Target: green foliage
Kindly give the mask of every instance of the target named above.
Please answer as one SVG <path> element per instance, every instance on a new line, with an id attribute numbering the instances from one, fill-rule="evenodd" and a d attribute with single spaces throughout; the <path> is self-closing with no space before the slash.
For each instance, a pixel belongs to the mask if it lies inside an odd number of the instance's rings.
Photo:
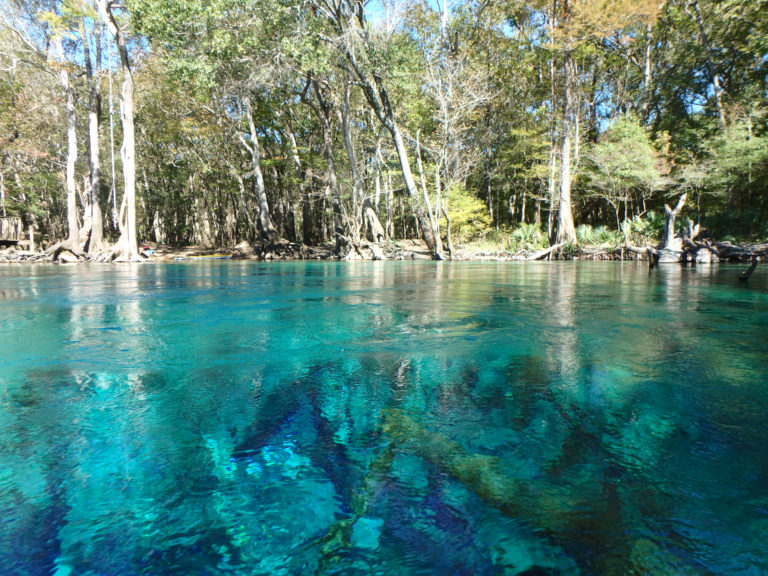
<path id="1" fill-rule="evenodd" d="M 661 175 L 658 169 L 659 159 L 651 141 L 649 134 L 640 124 L 636 117 L 629 115 L 621 115 L 601 137 L 598 143 L 592 146 L 589 156 L 594 168 L 590 174 L 591 181 L 603 194 L 612 195 L 622 194 L 632 189 L 650 189 L 659 184 Z"/>
<path id="2" fill-rule="evenodd" d="M 642 216 L 636 216 L 629 220 L 622 221 L 621 230 L 624 237 L 628 243 L 635 245 L 649 245 L 657 243 L 661 238 L 664 229 L 665 221 L 665 216 L 652 210 Z"/>
<path id="3" fill-rule="evenodd" d="M 688 153 L 680 162 L 679 179 L 681 186 L 693 194 L 703 224 L 719 236 L 729 233 L 745 238 L 756 238 L 762 235 L 763 225 L 768 217 L 768 195 L 764 194 L 768 187 L 768 134 L 765 122 L 766 112 L 757 106 L 750 114 L 734 119 L 725 130 L 720 130 L 700 141 L 695 154 Z"/>
<path id="4" fill-rule="evenodd" d="M 444 23 L 433 2 L 409 3 L 384 23 L 379 4 L 282 0 L 126 0 L 117 12 L 127 28 L 137 90 L 140 182 L 146 189 L 142 203 L 185 236 L 201 205 L 221 225 L 235 210 L 238 232 L 253 226 L 252 181 L 247 152 L 238 139 L 250 130 L 242 116 L 242 98 L 250 95 L 269 193 L 276 221 L 293 222 L 305 191 L 311 201 L 315 228 L 322 230 L 327 162 L 322 153 L 320 125 L 298 98 L 309 74 L 329 84 L 334 152 L 345 211 L 352 210 L 351 177 L 336 117 L 350 72 L 349 49 L 363 73 L 380 79 L 408 147 L 418 132 L 428 180 L 438 163 L 442 183 L 449 190 L 454 233 L 459 240 L 494 239 L 493 230 L 513 229 L 519 247 L 540 245 L 540 237 L 515 222 L 536 212 L 545 219 L 558 210 L 549 185 L 556 191 L 564 93 L 562 48 L 570 39 L 579 73 L 572 86 L 579 129 L 573 130 L 572 203 L 575 221 L 593 225 L 579 228 L 579 243 L 599 246 L 625 240 L 637 244 L 656 242 L 661 231 L 653 218 L 662 213 L 666 195 L 689 192 L 688 209 L 717 237 L 759 238 L 768 235 L 768 109 L 765 85 L 768 69 L 768 19 L 764 18 L 766 0 L 698 0 L 704 35 L 687 1 L 662 2 L 662 18 L 652 21 L 659 2 L 575 2 L 567 26 L 563 3 L 531 2 L 458 3 Z M 7 207 L 61 229 L 62 157 L 66 140 L 64 102 L 46 42 L 59 37 L 78 97 L 78 137 L 81 151 L 86 149 L 82 24 L 90 31 L 96 18 L 92 3 L 79 0 L 11 0 L 0 9 L 8 28 L 0 27 L 0 168 L 5 180 Z M 352 136 L 369 196 L 376 183 L 370 160 L 377 148 L 393 189 L 402 189 L 390 137 L 370 109 L 358 84 L 351 84 Z M 720 122 L 713 84 L 715 72 L 721 81 L 725 126 Z M 407 202 L 394 206 L 393 220 L 399 223 L 412 220 Z M 336 7 L 348 33 L 343 34 L 324 10 Z M 301 167 L 294 166 L 289 132 L 295 133 Z M 651 77 L 644 76 L 646 39 L 651 49 Z M 78 180 L 87 172 L 87 156 L 80 154 Z M 365 31 L 357 30 L 357 9 L 364 9 Z M 29 26 L 17 36 L 12 26 Z"/>
<path id="5" fill-rule="evenodd" d="M 594 228 L 586 224 L 581 224 L 576 230 L 578 243 L 582 245 L 601 247 L 613 247 L 619 245 L 623 239 L 621 233 L 614 230 L 610 230 L 605 226 L 599 226 Z"/>
<path id="6" fill-rule="evenodd" d="M 546 234 L 539 225 L 532 223 L 523 223 L 511 232 L 509 246 L 513 251 L 526 250 L 530 251 L 544 248 L 548 245 L 548 240 Z"/>
<path id="7" fill-rule="evenodd" d="M 205 98 L 208 91 L 219 89 L 243 92 L 246 86 L 277 80 L 279 76 L 278 60 L 275 56 L 283 44 L 283 38 L 292 37 L 298 49 L 300 38 L 287 32 L 293 21 L 291 3 L 278 0 L 214 0 L 210 2 L 200 2 L 196 0 L 131 0 L 129 4 L 135 29 L 162 50 L 169 71 L 176 80 L 190 89 L 201 91 L 199 98 Z"/>
<path id="8" fill-rule="evenodd" d="M 754 134 L 752 128 L 747 120 L 742 120 L 730 126 L 725 133 L 719 134 L 708 143 L 707 150 L 710 159 L 707 186 L 712 190 L 723 192 L 738 186 L 748 185 L 756 179 L 765 180 L 768 175 L 768 136 Z"/>
<path id="9" fill-rule="evenodd" d="M 491 226 L 490 217 L 486 207 L 483 203 L 460 186 L 453 186 L 449 192 L 448 213 L 450 217 L 452 235 L 459 241 L 468 241 L 482 237 L 489 232 Z"/>

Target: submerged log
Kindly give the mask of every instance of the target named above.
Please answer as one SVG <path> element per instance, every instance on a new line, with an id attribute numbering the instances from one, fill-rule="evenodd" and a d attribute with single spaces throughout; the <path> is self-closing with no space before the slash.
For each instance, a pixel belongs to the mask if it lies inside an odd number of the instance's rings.
<path id="1" fill-rule="evenodd" d="M 751 264 L 748 269 L 740 272 L 739 276 L 740 280 L 745 281 L 749 279 L 749 278 L 757 267 L 759 262 L 758 256 L 754 256 Z"/>

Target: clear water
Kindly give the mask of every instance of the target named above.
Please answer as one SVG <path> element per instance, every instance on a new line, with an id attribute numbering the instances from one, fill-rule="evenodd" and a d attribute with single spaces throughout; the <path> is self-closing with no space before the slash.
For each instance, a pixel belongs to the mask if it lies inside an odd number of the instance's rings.
<path id="1" fill-rule="evenodd" d="M 212 262 L 163 265 L 0 268 L 0 572 L 4 575 L 65 575 L 542 574 L 766 574 L 768 563 L 768 272 L 760 266 L 746 286 L 737 280 L 738 267 L 684 269 L 672 265 L 653 272 L 635 264 L 257 263 Z"/>

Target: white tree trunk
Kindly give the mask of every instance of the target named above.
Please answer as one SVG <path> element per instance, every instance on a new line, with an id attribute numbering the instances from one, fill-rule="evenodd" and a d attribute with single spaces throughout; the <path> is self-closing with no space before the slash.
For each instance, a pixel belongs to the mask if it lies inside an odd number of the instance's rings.
<path id="1" fill-rule="evenodd" d="M 61 82 L 66 91 L 67 127 L 67 140 L 66 177 L 67 201 L 68 236 L 67 241 L 73 248 L 79 245 L 79 230 L 76 199 L 76 190 L 75 171 L 78 152 L 77 145 L 75 103 L 74 88 L 70 85 L 68 72 L 63 68 L 60 74 Z"/>
<path id="2" fill-rule="evenodd" d="M 101 184 L 100 145 L 99 130 L 100 88 L 100 77 L 94 72 L 100 69 L 101 52 L 100 43 L 100 25 L 95 25 L 94 42 L 96 46 L 95 68 L 91 62 L 89 44 L 83 23 L 82 31 L 85 59 L 89 88 L 88 114 L 89 174 L 89 187 L 85 199 L 83 226 L 86 235 L 85 248 L 89 254 L 96 254 L 104 250 L 103 217 L 99 199 Z"/>
<path id="3" fill-rule="evenodd" d="M 65 168 L 65 181 L 67 205 L 67 218 L 68 230 L 66 242 L 69 249 L 75 252 L 79 252 L 79 230 L 76 197 L 76 177 L 75 172 L 78 153 L 77 146 L 75 98 L 74 89 L 71 85 L 61 38 L 55 35 L 51 42 L 51 47 L 60 61 L 59 80 L 65 94 L 66 102 L 67 128 L 67 150 Z"/>
<path id="4" fill-rule="evenodd" d="M 571 157 L 572 149 L 571 132 L 574 122 L 573 84 L 575 80 L 572 60 L 571 47 L 567 43 L 564 53 L 564 68 L 565 84 L 563 110 L 561 143 L 559 197 L 558 224 L 556 243 L 575 242 L 576 236 L 571 203 Z"/>
<path id="5" fill-rule="evenodd" d="M 249 97 L 245 97 L 243 101 L 245 108 L 245 112 L 249 127 L 251 139 L 250 144 L 248 148 L 251 154 L 253 168 L 256 185 L 257 198 L 259 209 L 259 219 L 262 229 L 262 234 L 268 242 L 273 243 L 279 240 L 279 235 L 272 222 L 270 212 L 262 170 L 260 163 L 261 153 L 256 130 L 251 102 Z"/>
<path id="6" fill-rule="evenodd" d="M 726 130 L 726 119 L 722 101 L 722 93 L 721 78 L 714 61 L 714 53 L 705 29 L 698 2 L 698 0 L 691 0 L 690 4 L 694 11 L 694 18 L 699 29 L 701 40 L 707 55 L 707 67 L 712 81 L 716 107 L 720 126 L 722 130 Z"/>
<path id="7" fill-rule="evenodd" d="M 406 148 L 397 124 L 392 118 L 387 127 L 391 134 L 395 147 L 408 194 L 414 202 L 418 202 L 418 189 L 411 170 Z M 414 208 L 414 212 L 424 240 L 431 251 L 435 252 L 436 246 L 435 238 L 431 231 L 431 227 L 425 216 L 423 210 L 417 204 Z"/>
<path id="8" fill-rule="evenodd" d="M 676 206 L 673 210 L 667 205 L 665 203 L 665 225 L 663 245 L 663 249 L 674 251 L 682 251 L 682 239 L 676 236 L 675 227 L 675 219 L 683 207 L 687 198 L 687 194 L 685 192 L 679 199 Z"/>
<path id="9" fill-rule="evenodd" d="M 417 133 L 416 145 L 417 151 L 417 167 L 420 177 L 422 192 L 429 220 L 432 235 L 434 242 L 434 252 L 436 259 L 444 259 L 442 243 L 437 220 L 437 215 L 433 213 L 429 199 L 426 184 L 426 180 L 423 169 L 420 148 L 420 139 L 418 131 Z"/>
<path id="10" fill-rule="evenodd" d="M 135 153 L 134 98 L 134 83 L 124 33 L 119 27 L 112 11 L 115 4 L 114 0 L 98 0 L 100 12 L 115 41 L 120 56 L 123 75 L 123 84 L 121 90 L 121 122 L 123 130 L 123 143 L 121 149 L 121 155 L 123 166 L 124 192 L 123 207 L 118 222 L 121 234 L 117 244 L 113 249 L 112 258 L 117 261 L 142 261 L 138 249 L 136 226 L 136 176 Z"/>
<path id="11" fill-rule="evenodd" d="M 344 103 L 342 110 L 341 119 L 342 129 L 345 147 L 353 178 L 353 191 L 355 198 L 357 198 L 362 211 L 362 219 L 374 242 L 379 242 L 385 239 L 385 235 L 384 230 L 372 203 L 365 193 L 362 179 L 357 162 L 351 135 L 351 130 L 349 118 L 349 106 L 350 86 L 349 81 L 345 87 Z"/>

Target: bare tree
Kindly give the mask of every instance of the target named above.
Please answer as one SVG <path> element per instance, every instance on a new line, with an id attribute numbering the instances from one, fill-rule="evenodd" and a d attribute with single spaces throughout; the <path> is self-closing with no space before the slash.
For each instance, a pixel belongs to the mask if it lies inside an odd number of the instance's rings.
<path id="1" fill-rule="evenodd" d="M 350 90 L 351 84 L 348 80 L 345 84 L 344 99 L 342 108 L 339 112 L 345 147 L 353 179 L 353 196 L 356 206 L 359 205 L 362 213 L 362 219 L 366 230 L 370 232 L 371 237 L 374 242 L 382 242 L 385 238 L 385 232 L 370 198 L 365 192 L 363 181 L 359 168 L 353 144 L 350 120 Z"/>
<path id="2" fill-rule="evenodd" d="M 75 89 L 72 85 L 63 46 L 62 38 L 59 31 L 53 30 L 50 40 L 51 51 L 57 60 L 59 68 L 59 80 L 66 98 L 67 136 L 66 168 L 65 172 L 68 233 L 65 244 L 69 250 L 79 253 L 79 229 L 76 198 L 77 196 L 76 177 L 75 171 L 78 153 L 76 127 Z M 52 1 L 50 7 L 52 15 L 59 16 L 55 1 Z"/>
<path id="3" fill-rule="evenodd" d="M 85 204 L 84 208 L 83 231 L 86 237 L 84 248 L 89 254 L 97 254 L 103 250 L 105 246 L 103 231 L 103 215 L 99 201 L 99 196 L 101 185 L 100 143 L 99 132 L 99 119 L 101 104 L 100 82 L 101 58 L 101 27 L 96 14 L 94 14 L 92 35 L 95 52 L 92 62 L 90 47 L 85 18 L 81 22 L 81 35 L 83 44 L 85 68 L 88 84 L 88 134 L 89 156 L 89 177 L 84 198 Z"/>
<path id="4" fill-rule="evenodd" d="M 575 88 L 576 80 L 576 73 L 573 59 L 574 41 L 568 29 L 572 15 L 571 0 L 563 0 L 563 24 L 566 29 L 562 52 L 563 60 L 563 96 L 561 130 L 559 197 L 558 222 L 556 244 L 564 242 L 575 242 L 576 236 L 571 204 L 571 175 L 572 137 L 576 122 Z"/>
<path id="5" fill-rule="evenodd" d="M 312 7 L 334 30 L 335 38 L 324 37 L 326 40 L 339 47 L 362 91 L 366 100 L 378 119 L 390 134 L 396 151 L 408 195 L 412 202 L 415 215 L 424 240 L 431 251 L 435 254 L 436 243 L 419 198 L 419 191 L 412 172 L 406 146 L 390 100 L 383 72 L 373 64 L 374 50 L 370 40 L 364 3 L 360 1 L 350 0 L 311 0 Z"/>
<path id="6" fill-rule="evenodd" d="M 267 197 L 263 174 L 261 167 L 261 149 L 259 144 L 256 126 L 253 115 L 253 109 L 250 97 L 246 96 L 242 98 L 242 109 L 249 127 L 249 141 L 240 135 L 241 144 L 247 149 L 251 156 L 253 172 L 255 180 L 258 205 L 259 209 L 259 220 L 262 235 L 268 242 L 273 243 L 279 240 L 279 235 L 271 219 L 269 205 Z"/>
<path id="7" fill-rule="evenodd" d="M 114 0 L 98 0 L 99 11 L 113 37 L 119 53 L 123 75 L 123 83 L 120 96 L 121 106 L 121 120 L 123 131 L 123 143 L 121 149 L 121 156 L 123 165 L 124 195 L 118 220 L 120 231 L 120 237 L 112 252 L 111 258 L 118 261 L 141 261 L 138 250 L 136 224 L 136 193 L 135 133 L 134 118 L 134 84 L 125 35 L 115 16 L 115 11 L 122 6 Z"/>
<path id="8" fill-rule="evenodd" d="M 328 91 L 327 84 L 309 76 L 301 97 L 304 102 L 313 110 L 320 122 L 323 141 L 323 149 L 326 157 L 328 177 L 328 184 L 331 194 L 331 201 L 333 213 L 333 225 L 335 240 L 335 255 L 340 256 L 348 243 L 344 231 L 342 208 L 333 148 L 332 128 L 333 110 Z M 310 87 L 312 88 L 317 104 L 307 95 Z"/>

